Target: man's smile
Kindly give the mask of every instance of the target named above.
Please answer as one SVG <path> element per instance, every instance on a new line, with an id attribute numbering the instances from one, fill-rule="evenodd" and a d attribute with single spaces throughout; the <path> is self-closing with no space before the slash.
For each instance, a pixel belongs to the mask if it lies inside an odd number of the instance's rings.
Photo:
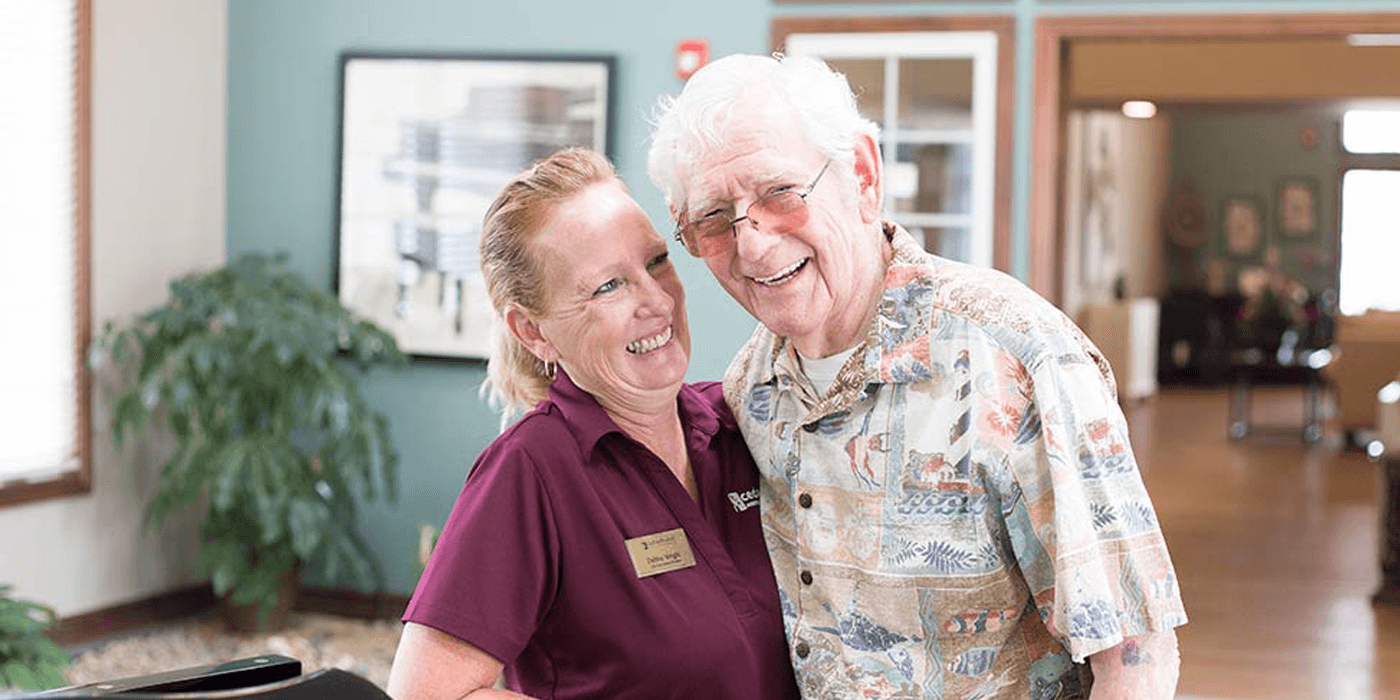
<path id="1" fill-rule="evenodd" d="M 805 257 L 800 260 L 785 268 L 772 276 L 764 278 L 750 277 L 751 280 L 760 285 L 769 287 L 780 286 L 795 277 L 806 265 L 810 261 L 810 257 Z"/>

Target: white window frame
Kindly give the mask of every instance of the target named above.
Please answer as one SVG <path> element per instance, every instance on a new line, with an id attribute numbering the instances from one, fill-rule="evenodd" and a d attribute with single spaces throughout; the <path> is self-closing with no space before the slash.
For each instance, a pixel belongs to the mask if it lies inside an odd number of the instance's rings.
<path id="1" fill-rule="evenodd" d="M 970 214 L 913 214 L 891 212 L 890 198 L 886 198 L 885 217 L 906 226 L 943 227 L 967 227 L 969 231 L 969 263 L 991 268 L 993 261 L 995 206 L 994 202 L 997 141 L 997 81 L 998 35 L 991 31 L 931 31 L 927 32 L 871 32 L 792 34 L 785 39 L 787 53 L 809 55 L 825 59 L 879 59 L 884 61 L 885 83 L 881 142 L 885 171 L 890 172 L 900 143 L 971 143 L 973 148 L 972 205 Z M 903 59 L 973 59 L 972 133 L 901 130 L 898 121 L 898 60 Z"/>

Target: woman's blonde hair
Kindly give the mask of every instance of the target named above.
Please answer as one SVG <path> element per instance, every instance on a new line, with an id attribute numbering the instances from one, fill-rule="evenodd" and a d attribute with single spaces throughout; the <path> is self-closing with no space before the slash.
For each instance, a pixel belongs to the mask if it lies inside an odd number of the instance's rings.
<path id="1" fill-rule="evenodd" d="M 483 278 L 495 312 L 492 351 L 481 393 L 495 406 L 504 409 L 503 426 L 514 413 L 526 411 L 546 398 L 553 371 L 514 338 L 504 322 L 504 310 L 511 304 L 533 315 L 543 315 L 548 300 L 547 285 L 531 245 L 556 207 L 594 184 L 619 180 L 608 158 L 589 149 L 571 148 L 557 152 L 526 169 L 505 185 L 485 214 L 480 239 L 480 255 Z"/>

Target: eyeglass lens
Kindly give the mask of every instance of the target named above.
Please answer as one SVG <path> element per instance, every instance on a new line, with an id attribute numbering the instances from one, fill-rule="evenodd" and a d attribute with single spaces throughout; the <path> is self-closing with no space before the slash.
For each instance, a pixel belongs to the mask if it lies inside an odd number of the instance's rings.
<path id="1" fill-rule="evenodd" d="M 741 218 L 733 219 L 723 216 L 712 217 L 696 222 L 689 227 L 689 235 L 683 237 L 692 253 L 702 257 L 709 257 L 727 250 L 734 240 L 734 227 L 746 219 L 756 224 L 786 228 L 797 227 L 805 223 L 807 211 L 804 198 L 796 190 L 784 190 L 754 201 Z"/>

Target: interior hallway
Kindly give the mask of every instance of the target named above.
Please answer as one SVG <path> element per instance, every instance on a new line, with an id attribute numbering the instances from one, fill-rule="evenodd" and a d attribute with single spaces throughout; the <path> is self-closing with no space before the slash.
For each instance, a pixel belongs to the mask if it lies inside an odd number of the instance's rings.
<path id="1" fill-rule="evenodd" d="M 1226 395 L 1224 390 L 1166 389 L 1159 395 L 1126 408 L 1135 448 L 1179 576 L 1190 623 L 1179 630 L 1182 666 L 1178 697 L 1242 700 L 1400 700 L 1400 608 L 1371 607 L 1370 596 L 1378 582 L 1379 467 L 1358 451 L 1343 451 L 1335 435 L 1310 448 L 1295 433 L 1255 435 L 1234 443 L 1226 437 Z M 1258 424 L 1299 425 L 1301 420 L 1301 391 L 1284 389 L 1257 392 L 1253 416 Z"/>

